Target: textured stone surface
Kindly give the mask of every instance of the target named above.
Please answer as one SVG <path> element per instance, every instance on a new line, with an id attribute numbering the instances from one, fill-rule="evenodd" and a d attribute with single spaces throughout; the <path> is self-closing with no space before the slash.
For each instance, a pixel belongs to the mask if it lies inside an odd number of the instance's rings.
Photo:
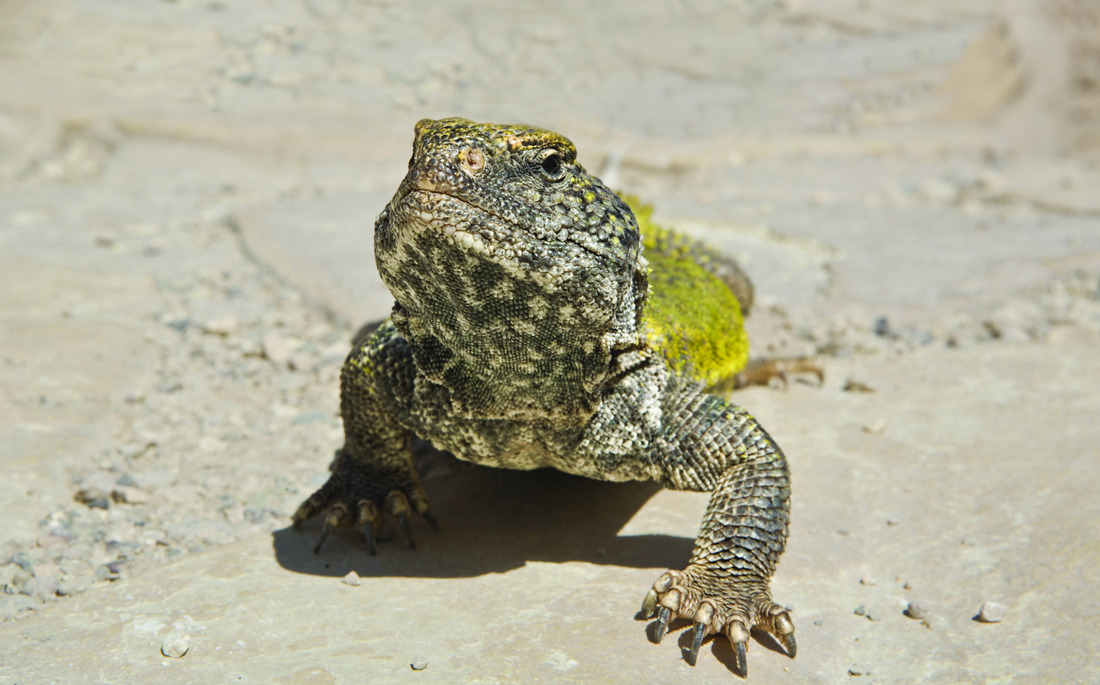
<path id="1" fill-rule="evenodd" d="M 1062 40 L 1058 21 L 1030 25 L 1034 2 L 830 2 L 734 3 L 721 8 L 556 4 L 369 3 L 335 0 L 172 2 L 22 0 L 4 5 L 0 43 L 0 517 L 0 682 L 404 682 L 590 682 L 604 680 L 731 682 L 731 652 L 707 642 L 694 670 L 682 662 L 683 629 L 654 647 L 633 617 L 655 572 L 686 561 L 706 497 L 597 483 L 551 473 L 513 474 L 439 463 L 425 482 L 444 532 L 417 527 L 419 551 L 388 542 L 369 560 L 353 536 L 334 536 L 319 558 L 309 554 L 316 528 L 298 536 L 284 530 L 297 503 L 320 483 L 342 432 L 336 414 L 338 373 L 355 326 L 390 310 L 369 250 L 373 220 L 404 174 L 415 120 L 443 116 L 532 123 L 568 134 L 589 170 L 655 204 L 657 215 L 739 257 L 756 284 L 757 304 L 748 325 L 755 353 L 823 353 L 827 383 L 745 391 L 736 396 L 777 438 L 793 464 L 792 535 L 773 585 L 799 625 L 799 656 L 793 662 L 754 638 L 748 650 L 754 682 L 844 682 L 858 665 L 861 682 L 1090 682 L 1100 679 L 1100 644 L 1089 630 L 1100 610 L 1096 448 L 1100 351 L 1100 167 L 1083 92 L 1089 67 L 1089 32 Z M 1006 101 L 996 87 L 1022 69 L 1038 88 Z M 163 641 L 174 631 L 192 638 L 181 659 L 161 656 Z M 986 600 L 1009 608 L 996 625 L 973 620 Z M 1022 54 L 1015 67 L 997 73 L 1000 39 Z M 922 623 L 902 614 L 914 599 L 934 607 Z M 84 504 L 73 499 L 86 482 L 108 495 Z M 266 338 L 279 341 L 279 365 L 264 356 Z M 1039 127 L 1074 137 L 1028 136 Z M 359 588 L 339 582 L 354 569 Z"/>
<path id="2" fill-rule="evenodd" d="M 18 680 L 197 682 L 232 676 L 255 682 L 322 669 L 336 682 L 405 682 L 415 658 L 431 663 L 421 676 L 441 682 L 595 682 L 624 679 L 729 682 L 732 654 L 724 642 L 707 643 L 694 670 L 680 659 L 688 634 L 680 629 L 658 647 L 645 640 L 644 623 L 632 619 L 655 570 L 686 558 L 706 496 L 654 490 L 649 484 L 602 484 L 551 472 L 517 473 L 474 468 L 427 482 L 445 531 L 417 530 L 422 544 L 415 553 L 392 541 L 371 559 L 349 532 L 313 556 L 314 530 L 255 535 L 88 593 L 4 628 L 3 664 Z M 792 662 L 759 637 L 749 642 L 751 678 L 763 682 L 836 682 L 857 662 L 885 682 L 963 682 L 986 678 L 1069 681 L 1095 673 L 1094 638 L 1074 627 L 1090 620 L 1094 608 L 1081 597 L 1097 580 L 1100 509 L 1092 496 L 1100 481 L 1082 444 L 1100 439 L 1093 417 L 1100 408 L 1100 390 L 1079 388 L 1078 374 L 1100 374 L 1100 356 L 1090 347 L 1005 346 L 998 349 L 867 360 L 862 370 L 882 388 L 876 396 L 797 386 L 785 395 L 764 389 L 747 392 L 761 417 L 789 437 L 799 476 L 790 545 L 773 583 L 801 625 L 799 657 Z M 938 608 L 930 629 L 903 616 L 909 582 Z M 1000 625 L 985 625 L 972 619 L 983 598 L 995 596 L 1014 609 Z M 160 644 L 175 629 L 191 635 L 190 652 L 166 666 Z M 861 416 L 889 410 L 894 434 L 870 437 L 858 428 Z M 864 604 L 883 618 L 874 622 L 852 614 L 854 604 Z M 859 577 L 872 570 L 882 578 L 875 587 L 859 585 Z M 361 588 L 339 582 L 351 570 L 362 577 Z M 1067 428 L 1058 435 L 1043 431 L 1054 421 Z M 1042 434 L 1042 447 L 1020 450 Z M 1034 622 L 1045 621 L 1050 630 L 1034 632 Z M 888 516 L 910 522 L 888 527 Z"/>

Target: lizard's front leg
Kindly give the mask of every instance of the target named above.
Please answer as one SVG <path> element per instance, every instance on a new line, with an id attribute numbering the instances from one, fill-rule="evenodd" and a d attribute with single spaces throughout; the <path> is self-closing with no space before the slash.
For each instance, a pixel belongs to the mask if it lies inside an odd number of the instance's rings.
<path id="1" fill-rule="evenodd" d="M 376 551 L 376 537 L 388 513 L 398 520 L 408 546 L 415 548 L 408 517 L 414 512 L 420 514 L 437 530 L 438 525 L 429 508 L 428 499 L 414 465 L 411 452 L 412 432 L 398 421 L 380 399 L 401 392 L 414 371 L 407 346 L 388 322 L 349 354 L 341 373 L 341 413 L 344 421 L 345 443 L 330 466 L 332 474 L 323 486 L 300 505 L 293 518 L 295 528 L 319 513 L 325 512 L 325 521 L 314 552 L 318 551 L 333 529 L 359 526 L 372 556 Z"/>
<path id="2" fill-rule="evenodd" d="M 677 490 L 713 491 L 689 565 L 682 571 L 667 571 L 654 584 L 643 602 L 642 613 L 646 619 L 656 614 L 656 638 L 660 642 L 673 616 L 694 620 L 693 639 L 689 662 L 694 664 L 702 640 L 710 633 L 726 634 L 735 649 L 741 675 L 747 675 L 746 644 L 751 630 L 755 625 L 777 637 L 793 659 L 796 652 L 794 627 L 787 610 L 771 601 L 769 582 L 788 536 L 790 481 L 786 459 L 776 444 L 748 412 L 715 397 L 687 388 L 672 392 L 665 402 L 661 438 L 653 446 L 652 460 L 662 469 L 664 485 Z"/>

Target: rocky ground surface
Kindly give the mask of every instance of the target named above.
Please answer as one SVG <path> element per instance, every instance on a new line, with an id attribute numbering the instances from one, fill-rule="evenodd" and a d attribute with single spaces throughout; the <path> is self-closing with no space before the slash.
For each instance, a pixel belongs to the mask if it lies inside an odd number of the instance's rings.
<path id="1" fill-rule="evenodd" d="M 313 530 L 291 532 L 288 515 L 320 483 L 341 436 L 336 378 L 354 329 L 390 310 L 371 255 L 372 222 L 402 177 L 414 121 L 428 115 L 536 123 L 570 135 L 588 169 L 654 203 L 658 217 L 738 255 L 758 287 L 750 330 L 756 355 L 820 354 L 827 381 L 741 391 L 732 399 L 752 410 L 790 456 L 794 483 L 793 533 L 772 589 L 793 610 L 801 649 L 793 662 L 763 635 L 749 644 L 750 678 L 762 682 L 1093 682 L 1100 678 L 1100 643 L 1091 629 L 1100 610 L 1100 128 L 1100 13 L 1091 2 L 797 2 L 539 4 L 262 0 L 231 1 L 17 0 L 0 7 L 0 467 L 0 682 L 640 682 L 736 680 L 727 643 L 708 641 L 694 670 L 681 659 L 690 639 L 681 629 L 655 647 L 633 614 L 655 576 L 686 561 L 707 497 L 640 484 L 610 485 L 547 472 L 502 473 L 435 458 L 425 480 L 444 533 L 417 526 L 420 550 L 385 543 L 375 559 L 348 533 L 312 555 Z M 1006 608 L 998 623 L 976 620 L 985 601 Z"/>

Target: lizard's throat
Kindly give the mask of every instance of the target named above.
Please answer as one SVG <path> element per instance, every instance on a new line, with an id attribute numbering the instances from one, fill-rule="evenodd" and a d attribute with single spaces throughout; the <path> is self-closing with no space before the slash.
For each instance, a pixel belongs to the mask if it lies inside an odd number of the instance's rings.
<path id="1" fill-rule="evenodd" d="M 408 341 L 417 367 L 427 379 L 448 389 L 453 412 L 465 418 L 488 419 L 567 420 L 582 425 L 596 409 L 597 401 L 593 388 L 605 377 L 609 362 L 607 350 L 594 338 L 578 346 L 551 329 L 521 332 L 507 326 L 491 328 L 476 320 L 468 330 L 459 330 L 451 325 L 439 325 L 439 314 L 419 315 L 396 303 L 392 317 L 395 326 Z M 461 314 L 451 320 L 456 321 L 469 315 Z"/>

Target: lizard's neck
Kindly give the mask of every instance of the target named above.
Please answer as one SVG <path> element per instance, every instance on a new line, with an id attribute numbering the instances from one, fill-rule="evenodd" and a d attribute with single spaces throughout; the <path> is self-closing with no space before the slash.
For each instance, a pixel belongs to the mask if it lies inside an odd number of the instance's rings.
<path id="1" fill-rule="evenodd" d="M 460 416 L 473 419 L 511 419 L 569 421 L 582 425 L 598 408 L 597 388 L 606 375 L 610 362 L 610 354 L 598 336 L 583 337 L 554 325 L 553 321 L 536 325 L 516 320 L 504 324 L 474 321 L 462 331 L 449 331 L 438 325 L 438 317 L 417 317 L 399 304 L 394 307 L 393 322 L 409 343 L 416 365 L 428 380 L 446 387 L 450 392 L 453 411 Z M 458 318 L 465 318 L 474 314 L 458 312 Z"/>
<path id="2" fill-rule="evenodd" d="M 637 319 L 647 289 L 645 272 L 638 264 L 618 265 L 613 261 L 601 261 L 581 246 L 567 242 L 548 247 L 536 241 L 493 249 L 478 243 L 460 247 L 458 239 L 410 221 L 402 224 L 404 239 L 377 249 L 379 273 L 396 300 L 392 317 L 395 327 L 409 342 L 417 368 L 426 378 L 449 389 L 455 413 L 468 418 L 571 421 L 582 425 L 595 412 L 614 351 L 636 342 Z M 524 260 L 508 256 L 513 252 L 524 252 Z"/>

